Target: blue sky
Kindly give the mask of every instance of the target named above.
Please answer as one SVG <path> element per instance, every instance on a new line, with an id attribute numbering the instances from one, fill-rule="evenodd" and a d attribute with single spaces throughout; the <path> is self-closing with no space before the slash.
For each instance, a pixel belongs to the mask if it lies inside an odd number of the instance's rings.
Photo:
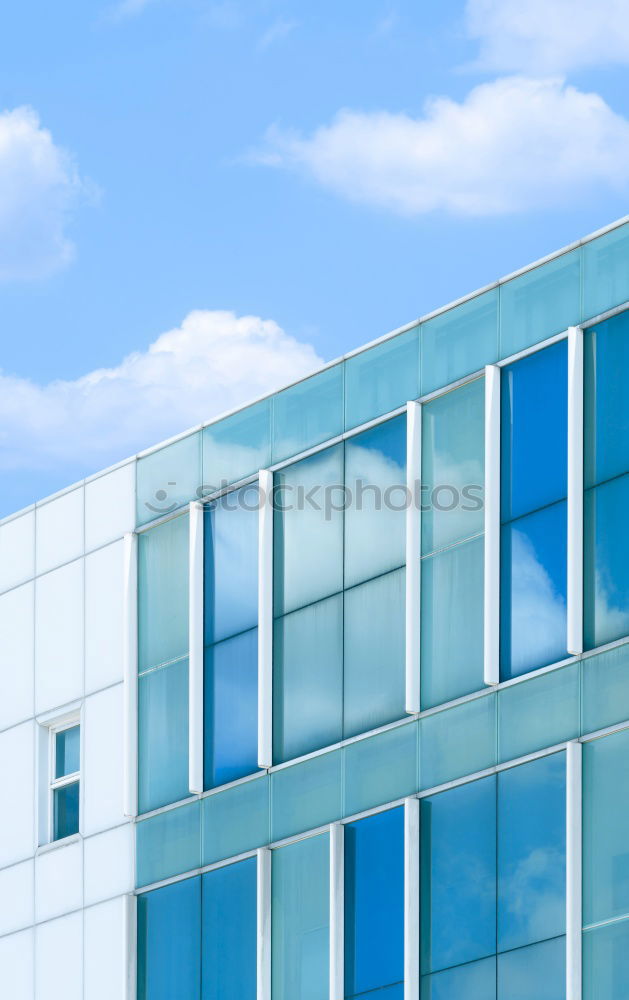
<path id="1" fill-rule="evenodd" d="M 187 426 L 250 398 L 502 275 L 627 213 L 629 182 L 629 16 L 620 0 L 601 0 L 597 7 L 580 0 L 469 0 L 438 5 L 389 0 L 308 4 L 277 0 L 141 0 L 46 3 L 23 0 L 0 12 L 0 472 L 3 482 L 0 516 Z"/>

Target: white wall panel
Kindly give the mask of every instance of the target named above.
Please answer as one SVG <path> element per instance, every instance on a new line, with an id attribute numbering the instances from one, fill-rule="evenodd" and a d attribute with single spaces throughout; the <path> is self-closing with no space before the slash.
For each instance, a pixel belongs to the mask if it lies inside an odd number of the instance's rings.
<path id="1" fill-rule="evenodd" d="M 34 863 L 32 859 L 28 861 L 0 870 L 0 935 L 8 934 L 32 925 L 34 917 L 34 899 L 33 895 Z"/>
<path id="2" fill-rule="evenodd" d="M 30 929 L 19 933 L 0 938 L 0 961 L 2 996 L 12 1000 L 34 1000 L 34 931 Z"/>
<path id="3" fill-rule="evenodd" d="M 84 843 L 84 865 L 85 877 L 84 886 L 86 906 L 108 899 L 116 895 L 127 893 L 133 891 L 133 828 L 130 823 L 86 839 Z"/>
<path id="4" fill-rule="evenodd" d="M 84 487 L 80 487 L 36 508 L 36 572 L 40 574 L 75 559 L 83 554 L 84 526 Z"/>
<path id="5" fill-rule="evenodd" d="M 0 733 L 0 774 L 2 778 L 2 825 L 0 833 L 0 868 L 34 855 L 34 804 L 35 800 L 34 745 L 34 735 L 35 723 L 31 721 Z"/>
<path id="6" fill-rule="evenodd" d="M 124 818 L 123 785 L 123 686 L 120 684 L 85 699 L 83 745 L 84 750 L 83 773 L 83 831 L 86 835 L 109 828 L 122 822 Z"/>
<path id="7" fill-rule="evenodd" d="M 29 582 L 0 596 L 0 730 L 32 717 L 34 700 L 34 583 Z"/>
<path id="8" fill-rule="evenodd" d="M 0 591 L 6 590 L 26 581 L 34 576 L 35 568 L 35 514 L 33 510 L 0 526 Z"/>
<path id="9" fill-rule="evenodd" d="M 87 552 L 122 537 L 127 531 L 132 531 L 135 525 L 135 461 L 94 480 L 85 485 L 85 544 Z"/>
<path id="10" fill-rule="evenodd" d="M 36 713 L 46 712 L 81 697 L 83 693 L 83 560 L 77 560 L 36 580 L 35 630 L 35 661 Z"/>
<path id="11" fill-rule="evenodd" d="M 123 598 L 124 544 L 121 540 L 87 556 L 85 560 L 85 681 L 87 694 L 123 680 Z"/>
<path id="12" fill-rule="evenodd" d="M 35 938 L 36 1000 L 83 1000 L 83 946 L 83 914 L 79 912 L 36 926 Z"/>
<path id="13" fill-rule="evenodd" d="M 35 916 L 37 922 L 51 919 L 82 907 L 83 903 L 83 842 L 79 840 L 66 845 L 55 847 L 39 855 L 35 860 Z"/>
<path id="14" fill-rule="evenodd" d="M 85 1000 L 125 1000 L 126 991 L 125 907 L 128 901 L 123 897 L 84 910 L 84 959 L 85 981 L 84 992 Z"/>

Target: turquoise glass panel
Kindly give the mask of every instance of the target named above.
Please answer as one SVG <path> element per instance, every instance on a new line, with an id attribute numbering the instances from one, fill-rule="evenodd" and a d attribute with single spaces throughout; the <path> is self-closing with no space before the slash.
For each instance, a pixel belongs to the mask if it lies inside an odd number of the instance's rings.
<path id="1" fill-rule="evenodd" d="M 322 826 L 339 819 L 342 814 L 342 752 L 338 749 L 271 773 L 271 838 L 273 842 Z"/>
<path id="2" fill-rule="evenodd" d="M 347 738 L 397 720 L 405 716 L 405 570 L 401 569 L 368 582 L 345 592 L 344 676 L 343 735 Z"/>
<path id="3" fill-rule="evenodd" d="M 587 488 L 629 471 L 629 310 L 584 332 L 584 422 L 585 438 L 584 479 Z"/>
<path id="4" fill-rule="evenodd" d="M 579 735 L 579 682 L 580 663 L 574 663 L 560 669 L 551 671 L 526 681 L 500 690 L 498 696 L 499 762 L 507 761 L 569 740 Z"/>
<path id="5" fill-rule="evenodd" d="M 136 511 L 137 524 L 141 525 L 169 513 L 193 500 L 199 499 L 202 494 L 201 449 L 201 433 L 196 432 L 160 449 L 137 461 L 136 468 L 136 484 L 137 488 Z"/>
<path id="6" fill-rule="evenodd" d="M 414 722 L 385 731 L 367 739 L 362 739 L 344 748 L 344 805 L 343 812 L 345 816 L 356 814 L 379 805 L 394 801 L 417 792 L 417 779 L 418 725 Z"/>
<path id="7" fill-rule="evenodd" d="M 586 925 L 629 915 L 629 798 L 626 791 L 629 787 L 629 729 L 583 745 L 583 920 Z"/>
<path id="8" fill-rule="evenodd" d="M 187 515 L 182 515 L 155 527 L 141 534 L 138 539 L 138 647 L 139 673 L 143 671 L 186 655 L 188 651 L 189 637 L 188 581 L 189 577 L 189 519 Z"/>
<path id="9" fill-rule="evenodd" d="M 337 364 L 273 396 L 273 427 L 272 462 L 279 462 L 341 434 L 344 428 L 344 373 L 342 364 Z"/>
<path id="10" fill-rule="evenodd" d="M 256 626 L 258 613 L 258 485 L 252 485 L 225 495 L 217 501 L 208 503 L 204 515 L 204 629 L 206 646 L 245 631 Z"/>
<path id="11" fill-rule="evenodd" d="M 274 615 L 278 616 L 343 590 L 343 560 L 344 452 L 341 444 L 312 456 L 275 474 L 274 481 Z"/>
<path id="12" fill-rule="evenodd" d="M 483 662 L 484 658 L 483 623 L 484 538 L 479 537 L 423 559 L 421 566 L 421 693 L 422 709 L 427 709 L 484 688 Z"/>
<path id="13" fill-rule="evenodd" d="M 583 935 L 583 1000 L 626 1000 L 629 977 L 629 919 L 616 923 L 586 930 Z"/>
<path id="14" fill-rule="evenodd" d="M 212 794 L 202 800 L 202 864 L 208 865 L 269 844 L 270 824 L 269 779 L 267 774 Z"/>
<path id="15" fill-rule="evenodd" d="M 423 976 L 421 980 L 421 1000 L 470 1000 L 496 1000 L 496 959 L 492 957 L 464 965 L 454 967 L 431 975 Z"/>
<path id="16" fill-rule="evenodd" d="M 340 594 L 275 620 L 274 624 L 273 749 L 275 763 L 286 761 L 339 741 L 342 737 L 343 711 L 343 596 Z"/>
<path id="17" fill-rule="evenodd" d="M 585 492 L 584 508 L 584 644 L 589 649 L 610 642 L 629 634 L 629 535 L 626 530 L 627 511 L 629 506 L 629 475 L 625 475 Z"/>
<path id="18" fill-rule="evenodd" d="M 177 996 L 189 1000 L 200 1000 L 201 988 L 201 879 L 197 876 L 139 896 L 137 902 L 138 912 L 137 916 L 138 1000 L 174 1000 Z"/>
<path id="19" fill-rule="evenodd" d="M 420 789 L 426 790 L 492 766 L 496 763 L 496 709 L 495 694 L 490 694 L 447 710 L 420 719 Z"/>
<path id="20" fill-rule="evenodd" d="M 188 774 L 188 720 L 189 716 L 188 691 L 188 659 L 183 659 L 167 666 L 158 668 L 140 676 L 138 682 L 138 800 L 140 813 L 146 812 L 187 797 L 189 793 Z"/>
<path id="21" fill-rule="evenodd" d="M 629 227 L 625 224 L 586 244 L 582 247 L 584 280 L 583 297 L 583 319 L 592 318 L 614 307 L 623 303 L 629 299 Z"/>
<path id="22" fill-rule="evenodd" d="M 80 771 L 80 725 L 59 731 L 55 735 L 55 778 L 60 778 Z"/>
<path id="23" fill-rule="evenodd" d="M 581 663 L 582 677 L 582 733 L 590 733 L 629 719 L 629 643 L 586 658 Z"/>
<path id="24" fill-rule="evenodd" d="M 512 951 L 498 956 L 498 997 L 503 1000 L 566 1000 L 566 962 L 565 958 L 566 946 L 564 937 L 555 939 Z"/>
<path id="25" fill-rule="evenodd" d="M 421 348 L 421 394 L 425 395 L 481 369 L 487 364 L 494 363 L 498 357 L 498 289 L 494 288 L 433 318 L 422 325 L 420 334 Z"/>
<path id="26" fill-rule="evenodd" d="M 241 778 L 257 770 L 258 646 L 258 629 L 254 628 L 244 633 L 216 644 L 205 650 L 204 678 L 204 780 L 206 789 Z"/>
<path id="27" fill-rule="evenodd" d="M 505 282 L 500 286 L 500 358 L 508 357 L 565 330 L 581 320 L 581 250 L 574 250 L 526 272 L 520 276 Z"/>
<path id="28" fill-rule="evenodd" d="M 406 416 L 402 415 L 368 430 L 346 441 L 345 448 L 345 480 L 347 505 L 345 515 L 344 558 L 344 584 L 346 588 L 401 566 L 405 561 L 405 522 L 408 499 L 406 483 Z"/>
<path id="29" fill-rule="evenodd" d="M 272 919 L 271 940 L 272 962 L 272 1000 L 328 1000 L 329 992 L 329 836 L 324 834 L 272 851 Z"/>
<path id="30" fill-rule="evenodd" d="M 139 887 L 151 884 L 186 872 L 201 867 L 201 814 L 199 801 L 193 801 L 183 806 L 160 813 L 136 824 L 136 849 L 137 883 Z"/>
<path id="31" fill-rule="evenodd" d="M 79 800 L 80 782 L 76 781 L 55 789 L 53 793 L 53 840 L 59 840 L 79 832 Z"/>
<path id="32" fill-rule="evenodd" d="M 202 1000 L 256 1000 L 257 924 L 257 860 L 253 858 L 236 864 L 226 866 L 202 875 Z"/>
<path id="33" fill-rule="evenodd" d="M 426 554 L 482 532 L 484 527 L 483 499 L 484 487 L 484 379 L 478 379 L 425 404 L 422 409 L 422 554 Z"/>
<path id="34" fill-rule="evenodd" d="M 208 495 L 250 476 L 267 467 L 270 461 L 271 402 L 268 398 L 204 428 L 202 432 L 203 494 Z"/>
<path id="35" fill-rule="evenodd" d="M 349 358 L 345 363 L 345 428 L 349 430 L 389 412 L 417 398 L 419 394 L 419 327 L 410 330 Z"/>

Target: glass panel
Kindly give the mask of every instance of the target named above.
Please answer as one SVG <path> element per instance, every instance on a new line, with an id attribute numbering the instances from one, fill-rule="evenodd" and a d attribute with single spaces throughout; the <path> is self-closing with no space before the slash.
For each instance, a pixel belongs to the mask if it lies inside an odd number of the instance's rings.
<path id="1" fill-rule="evenodd" d="M 500 288 L 500 311 L 501 315 L 500 352 L 502 358 L 508 357 L 565 330 L 580 321 L 581 250 L 577 248 L 502 284 Z"/>
<path id="2" fill-rule="evenodd" d="M 423 559 L 421 571 L 421 689 L 422 709 L 427 709 L 484 688 L 483 662 L 484 658 L 483 623 L 484 539 L 480 537 Z"/>
<path id="3" fill-rule="evenodd" d="M 337 508 L 343 507 L 343 445 L 338 445 L 310 457 L 275 474 L 274 481 L 274 614 L 278 616 L 340 591 L 343 587 L 343 512 Z"/>
<path id="4" fill-rule="evenodd" d="M 264 400 L 204 428 L 202 434 L 203 470 L 203 488 L 206 495 L 253 475 L 270 463 L 271 398 Z"/>
<path id="5" fill-rule="evenodd" d="M 506 951 L 564 934 L 566 906 L 566 764 L 565 753 L 559 753 L 501 772 L 498 776 L 498 951 Z M 538 995 L 534 989 L 528 996 Z"/>
<path id="6" fill-rule="evenodd" d="M 382 804 L 394 801 L 417 791 L 417 756 L 418 728 L 417 723 L 409 723 L 359 741 L 344 748 L 344 816 L 352 815 Z"/>
<path id="7" fill-rule="evenodd" d="M 79 771 L 80 767 L 80 725 L 55 733 L 55 778 L 60 778 Z"/>
<path id="8" fill-rule="evenodd" d="M 54 802 L 53 817 L 53 840 L 59 840 L 79 832 L 79 796 L 80 782 L 77 781 L 54 790 L 53 795 Z"/>
<path id="9" fill-rule="evenodd" d="M 567 339 L 501 369 L 501 515 L 504 522 L 520 517 L 565 497 L 567 492 Z"/>
<path id="10" fill-rule="evenodd" d="M 582 733 L 590 733 L 629 719 L 629 643 L 612 649 L 595 656 L 588 657 L 582 661 Z"/>
<path id="11" fill-rule="evenodd" d="M 201 962 L 201 878 L 195 877 L 138 896 L 138 1000 L 173 1000 L 176 996 L 192 1000 L 200 999 Z"/>
<path id="12" fill-rule="evenodd" d="M 228 494 L 206 507 L 204 526 L 204 617 L 205 643 L 208 645 L 256 626 L 258 611 L 258 486 L 253 485 Z"/>
<path id="13" fill-rule="evenodd" d="M 344 854 L 345 862 L 345 998 L 353 997 L 366 991 L 401 982 L 404 976 L 404 808 L 396 808 L 345 826 Z"/>
<path id="14" fill-rule="evenodd" d="M 627 795 L 629 784 L 629 729 L 616 734 L 584 744 L 583 823 L 583 906 L 584 924 L 596 923 L 629 914 L 629 799 Z"/>
<path id="15" fill-rule="evenodd" d="M 625 475 L 586 492 L 584 507 L 584 641 L 586 648 L 593 648 L 629 634 L 629 536 L 625 528 L 629 498 L 629 476 Z"/>
<path id="16" fill-rule="evenodd" d="M 425 790 L 492 766 L 496 763 L 496 708 L 495 695 L 491 694 L 424 718 L 420 720 L 420 789 Z"/>
<path id="17" fill-rule="evenodd" d="M 257 860 L 254 858 L 206 873 L 202 878 L 202 988 L 201 993 L 203 1000 L 256 1000 L 257 922 Z"/>
<path id="18" fill-rule="evenodd" d="M 200 804 L 198 800 L 181 807 L 163 812 L 136 824 L 136 848 L 137 880 L 138 886 L 148 885 L 200 867 L 201 819 Z"/>
<path id="19" fill-rule="evenodd" d="M 293 835 L 320 827 L 339 819 L 342 814 L 342 756 L 340 750 L 336 750 L 271 773 L 271 789 L 272 841 L 278 841 Z"/>
<path id="20" fill-rule="evenodd" d="M 345 441 L 345 478 L 347 507 L 345 515 L 344 568 L 344 584 L 346 588 L 403 565 L 405 561 L 405 522 L 407 502 L 406 473 L 406 416 L 402 415 Z"/>
<path id="21" fill-rule="evenodd" d="M 583 933 L 583 967 L 584 973 L 583 1000 L 626 1000 L 629 977 L 629 919 L 617 923 L 587 930 Z"/>
<path id="22" fill-rule="evenodd" d="M 508 761 L 576 737 L 579 733 L 579 663 L 573 663 L 563 668 L 543 674 L 526 682 L 502 689 L 498 695 L 499 741 L 499 761 Z"/>
<path id="23" fill-rule="evenodd" d="M 307 839 L 272 852 L 272 1000 L 327 1000 L 329 988 L 329 838 L 327 834 Z"/>
<path id="24" fill-rule="evenodd" d="M 495 954 L 496 944 L 496 778 L 491 776 L 421 800 L 420 806 L 421 900 L 421 969 L 425 972 L 432 972 Z"/>
<path id="25" fill-rule="evenodd" d="M 140 676 L 138 695 L 138 797 L 140 814 L 189 796 L 188 771 L 188 720 L 189 716 L 188 691 L 188 660 L 184 659 L 168 666 L 162 667 Z"/>
<path id="26" fill-rule="evenodd" d="M 208 796 L 202 802 L 202 864 L 206 865 L 268 845 L 270 838 L 269 778 L 267 774 Z"/>
<path id="27" fill-rule="evenodd" d="M 484 481 L 484 379 L 478 379 L 424 405 L 422 409 L 422 553 L 426 554 L 483 531 L 484 523 L 483 503 Z"/>
<path id="28" fill-rule="evenodd" d="M 344 421 L 343 388 L 344 377 L 343 364 L 338 364 L 273 396 L 273 434 L 272 459 L 274 463 L 281 461 L 317 445 L 342 433 Z"/>
<path id="29" fill-rule="evenodd" d="M 401 569 L 364 584 L 345 592 L 344 677 L 343 732 L 345 739 L 404 717 L 405 713 L 405 570 Z"/>
<path id="30" fill-rule="evenodd" d="M 584 331 L 585 372 L 584 395 L 585 459 L 584 477 L 586 488 L 629 471 L 629 388 L 627 372 L 629 372 L 629 312 L 624 312 L 603 323 Z"/>
<path id="31" fill-rule="evenodd" d="M 498 956 L 498 995 L 501 1000 L 565 1000 L 566 990 L 565 948 L 565 939 L 563 937 L 506 953 Z"/>
<path id="32" fill-rule="evenodd" d="M 501 579 L 500 666 L 501 680 L 507 680 L 566 658 L 567 522 L 567 503 L 563 501 L 504 525 L 501 532 Z"/>
<path id="33" fill-rule="evenodd" d="M 205 787 L 210 788 L 239 778 L 257 771 L 257 734 L 258 652 L 257 627 L 247 632 L 214 645 L 205 650 L 204 717 L 204 775 Z"/>
<path id="34" fill-rule="evenodd" d="M 607 310 L 623 303 L 629 299 L 629 226 L 624 225 L 592 241 L 583 245 L 583 269 L 584 275 L 583 306 L 583 319 L 592 318 Z"/>
<path id="35" fill-rule="evenodd" d="M 414 328 L 352 357 L 345 362 L 345 428 L 349 429 L 358 426 L 393 410 L 419 395 L 419 327 Z"/>
<path id="36" fill-rule="evenodd" d="M 340 594 L 276 620 L 274 626 L 273 749 L 275 763 L 286 761 L 339 741 L 342 737 L 343 669 L 343 598 Z"/>
<path id="37" fill-rule="evenodd" d="M 421 984 L 421 1000 L 496 1000 L 496 960 L 494 956 L 470 964 L 459 966 L 431 975 L 422 977 Z"/>
<path id="38" fill-rule="evenodd" d="M 140 535 L 138 540 L 138 640 L 139 673 L 187 654 L 189 641 L 188 600 L 189 572 L 189 517 L 183 514 Z"/>
<path id="39" fill-rule="evenodd" d="M 496 361 L 498 356 L 498 289 L 496 288 L 463 303 L 422 324 L 421 331 L 421 365 L 422 369 L 421 392 L 424 395 L 449 384 Z"/>
<path id="40" fill-rule="evenodd" d="M 404 984 L 400 983 L 395 985 L 378 990 L 375 995 L 373 991 L 368 991 L 355 996 L 352 1000 L 404 1000 Z"/>
<path id="41" fill-rule="evenodd" d="M 137 461 L 136 467 L 137 497 L 137 524 L 141 525 L 170 512 L 201 496 L 201 433 L 197 432 L 160 449 Z"/>

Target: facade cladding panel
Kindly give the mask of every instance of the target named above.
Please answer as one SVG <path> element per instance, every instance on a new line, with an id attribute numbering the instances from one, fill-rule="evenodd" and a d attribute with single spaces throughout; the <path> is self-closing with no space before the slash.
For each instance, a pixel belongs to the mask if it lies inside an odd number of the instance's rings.
<path id="1" fill-rule="evenodd" d="M 325 368 L 314 376 L 92 478 L 0 523 L 0 767 L 4 782 L 0 869 L 0 994 L 15 1000 L 180 1000 L 626 1000 L 629 977 L 629 406 L 629 223 L 625 221 Z"/>

